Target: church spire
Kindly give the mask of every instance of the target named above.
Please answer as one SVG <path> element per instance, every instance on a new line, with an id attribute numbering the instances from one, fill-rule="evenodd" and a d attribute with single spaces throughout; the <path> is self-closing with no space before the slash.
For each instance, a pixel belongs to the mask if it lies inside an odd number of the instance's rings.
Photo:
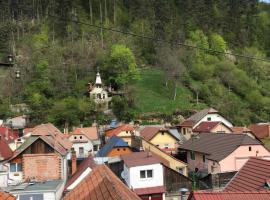
<path id="1" fill-rule="evenodd" d="M 95 84 L 97 85 L 101 85 L 102 83 L 99 71 L 98 71 L 96 75 L 96 79 Z"/>

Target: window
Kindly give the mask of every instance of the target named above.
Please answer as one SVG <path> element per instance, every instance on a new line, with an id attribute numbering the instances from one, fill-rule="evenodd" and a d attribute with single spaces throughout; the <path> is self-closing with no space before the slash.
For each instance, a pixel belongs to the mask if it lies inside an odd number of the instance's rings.
<path id="1" fill-rule="evenodd" d="M 126 148 L 124 148 L 123 151 L 126 151 Z"/>
<path id="2" fill-rule="evenodd" d="M 158 143 L 156 146 L 157 147 L 159 147 Z"/>
<path id="3" fill-rule="evenodd" d="M 105 94 L 103 94 L 103 99 L 105 99 Z"/>
<path id="4" fill-rule="evenodd" d="M 22 164 L 20 163 L 11 163 L 10 166 L 10 172 L 21 172 L 22 170 Z"/>
<path id="5" fill-rule="evenodd" d="M 76 135 L 75 137 L 74 135 L 74 139 L 77 139 Z"/>
<path id="6" fill-rule="evenodd" d="M 82 139 L 82 136 L 80 136 L 80 139 Z"/>
<path id="7" fill-rule="evenodd" d="M 140 173 L 140 177 L 141 179 L 148 178 L 152 178 L 153 176 L 153 170 L 141 170 Z"/>
<path id="8" fill-rule="evenodd" d="M 98 151 L 98 145 L 94 145 L 93 149 L 95 150 L 93 151 Z"/>
<path id="9" fill-rule="evenodd" d="M 206 159 L 205 155 L 203 155 L 203 161 L 205 164 Z"/>
<path id="10" fill-rule="evenodd" d="M 169 144 L 164 144 L 164 148 L 167 149 L 169 148 Z"/>
<path id="11" fill-rule="evenodd" d="M 190 153 L 190 158 L 193 160 L 195 160 L 195 154 L 192 150 Z"/>
<path id="12" fill-rule="evenodd" d="M 249 151 L 252 151 L 252 147 L 250 145 L 249 147 Z"/>
<path id="13" fill-rule="evenodd" d="M 126 134 L 128 134 L 128 131 L 126 131 Z"/>
<path id="14" fill-rule="evenodd" d="M 207 121 L 211 121 L 211 117 L 209 117 L 208 116 Z"/>
<path id="15" fill-rule="evenodd" d="M 84 148 L 83 147 L 79 147 L 79 154 L 82 155 L 84 154 Z"/>
<path id="16" fill-rule="evenodd" d="M 164 135 L 164 132 L 161 132 L 162 135 Z"/>
<path id="17" fill-rule="evenodd" d="M 118 149 L 117 147 L 117 151 L 120 151 L 119 147 Z"/>
<path id="18" fill-rule="evenodd" d="M 186 128 L 183 128 L 183 134 L 186 135 Z"/>

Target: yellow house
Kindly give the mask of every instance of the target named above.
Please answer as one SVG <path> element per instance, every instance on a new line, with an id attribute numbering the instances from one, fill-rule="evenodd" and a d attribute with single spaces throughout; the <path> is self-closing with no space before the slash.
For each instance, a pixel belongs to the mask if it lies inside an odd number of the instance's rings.
<path id="1" fill-rule="evenodd" d="M 174 170 L 186 176 L 187 176 L 188 172 L 187 165 L 188 164 L 184 162 L 180 160 L 179 160 L 167 153 L 160 149 L 155 145 L 148 141 L 144 138 L 141 137 L 141 145 L 144 150 L 147 150 L 154 153 L 155 154 L 159 155 L 161 157 L 169 163 L 169 167 Z"/>
<path id="2" fill-rule="evenodd" d="M 126 142 L 127 142 L 130 147 L 131 143 L 131 137 L 133 136 L 135 129 L 133 125 L 129 124 L 125 124 L 121 125 L 115 128 L 111 129 L 105 131 L 106 138 L 108 139 L 115 135 L 116 136 L 120 137 L 121 138 Z"/>
<path id="3" fill-rule="evenodd" d="M 176 154 L 178 146 L 178 144 L 180 140 L 180 135 L 177 130 L 171 129 L 167 129 L 159 127 L 146 127 L 140 132 L 140 136 L 144 138 L 146 140 L 150 142 L 155 145 L 159 148 L 170 154 Z"/>

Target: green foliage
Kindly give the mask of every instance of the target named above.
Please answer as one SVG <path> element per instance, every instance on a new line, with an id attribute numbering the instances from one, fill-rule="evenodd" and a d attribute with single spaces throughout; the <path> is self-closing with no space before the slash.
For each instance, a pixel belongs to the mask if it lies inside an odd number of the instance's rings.
<path id="1" fill-rule="evenodd" d="M 116 84 L 116 86 L 121 87 L 125 86 L 133 81 L 137 80 L 140 78 L 139 71 L 137 68 L 137 66 L 134 55 L 133 54 L 130 49 L 123 45 L 114 45 L 111 50 L 110 55 L 106 64 L 106 71 L 108 72 L 109 80 L 114 84 Z"/>
<path id="2" fill-rule="evenodd" d="M 227 49 L 227 45 L 222 36 L 216 33 L 212 33 L 214 34 L 211 34 L 210 39 L 210 48 L 217 51 L 225 53 Z M 224 57 L 224 55 L 217 53 L 213 53 L 213 54 L 218 56 L 220 58 Z"/>
<path id="3" fill-rule="evenodd" d="M 131 121 L 134 117 L 134 113 L 131 111 L 127 101 L 127 99 L 119 97 L 120 96 L 116 96 L 112 98 L 112 110 L 115 115 L 116 116 L 118 120 L 123 121 L 127 121 L 127 122 Z"/>

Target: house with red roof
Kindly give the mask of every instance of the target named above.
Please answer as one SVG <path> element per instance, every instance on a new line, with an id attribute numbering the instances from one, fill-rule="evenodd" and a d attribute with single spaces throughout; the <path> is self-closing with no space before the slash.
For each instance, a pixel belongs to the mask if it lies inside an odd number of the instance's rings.
<path id="1" fill-rule="evenodd" d="M 248 127 L 253 133 L 257 138 L 262 139 L 269 138 L 270 136 L 270 123 L 259 123 L 257 124 L 253 124 Z"/>
<path id="2" fill-rule="evenodd" d="M 239 192 L 256 191 L 260 191 L 269 190 L 270 188 L 270 160 L 263 159 L 258 157 L 251 157 L 245 164 L 236 174 L 233 178 L 226 186 L 224 190 L 224 191 L 229 192 Z"/>
<path id="3" fill-rule="evenodd" d="M 177 126 L 179 130 L 186 138 L 186 139 L 190 139 L 190 138 L 193 134 L 192 130 L 196 128 L 201 122 L 210 122 L 212 121 L 217 122 L 221 122 L 226 126 L 230 128 L 233 127 L 233 124 L 219 113 L 219 111 L 218 111 L 213 108 L 208 108 L 200 111 L 191 116 L 180 124 L 180 125 Z"/>
<path id="4" fill-rule="evenodd" d="M 105 136 L 107 140 L 110 138 L 114 135 L 120 137 L 126 142 L 130 145 L 131 145 L 131 141 L 132 137 L 135 133 L 135 129 L 134 125 L 128 124 L 122 124 L 115 128 L 109 129 L 105 131 Z"/>
<path id="5" fill-rule="evenodd" d="M 125 181 L 128 187 L 134 190 L 135 193 L 140 196 L 141 199 L 146 200 L 154 199 L 157 200 L 165 200 L 164 174 L 163 165 L 162 163 L 164 162 L 168 165 L 167 161 L 156 155 L 148 151 L 142 152 L 137 152 L 130 154 L 120 156 L 123 160 L 124 164 L 124 169 L 122 173 L 122 177 Z"/>
<path id="6" fill-rule="evenodd" d="M 127 200 L 141 200 L 136 194 L 136 193 L 131 190 L 105 165 L 99 165 L 93 169 L 91 173 L 86 176 L 76 187 L 66 194 L 63 198 L 65 200 L 90 200 L 94 199 L 99 200 L 122 200 L 120 199 Z"/>
<path id="7" fill-rule="evenodd" d="M 191 193 L 188 198 L 188 200 L 270 200 L 270 191 L 257 191 L 233 192 L 229 192 L 225 191 L 219 192 L 199 191 L 194 191 L 196 192 L 191 192 Z"/>
<path id="8" fill-rule="evenodd" d="M 191 131 L 195 134 L 204 133 L 232 133 L 232 129 L 224 124 L 223 122 L 219 121 L 204 121 L 202 122 Z"/>
<path id="9" fill-rule="evenodd" d="M 49 123 L 47 124 L 42 124 L 35 127 L 22 145 L 14 151 L 13 156 L 6 161 L 5 165 L 7 166 L 8 176 L 8 182 L 11 184 L 15 184 L 23 182 L 32 181 L 42 182 L 49 180 L 61 180 L 65 181 L 67 178 L 68 167 L 67 163 L 67 159 L 69 155 L 72 144 L 56 127 Z"/>
<path id="10" fill-rule="evenodd" d="M 72 144 L 72 148 L 76 153 L 77 158 L 87 158 L 90 154 L 93 155 L 94 155 L 99 151 L 101 142 L 100 139 L 98 132 L 98 128 L 95 126 L 91 127 L 89 127 L 75 128 L 73 132 L 70 134 L 69 135 L 69 139 Z"/>

